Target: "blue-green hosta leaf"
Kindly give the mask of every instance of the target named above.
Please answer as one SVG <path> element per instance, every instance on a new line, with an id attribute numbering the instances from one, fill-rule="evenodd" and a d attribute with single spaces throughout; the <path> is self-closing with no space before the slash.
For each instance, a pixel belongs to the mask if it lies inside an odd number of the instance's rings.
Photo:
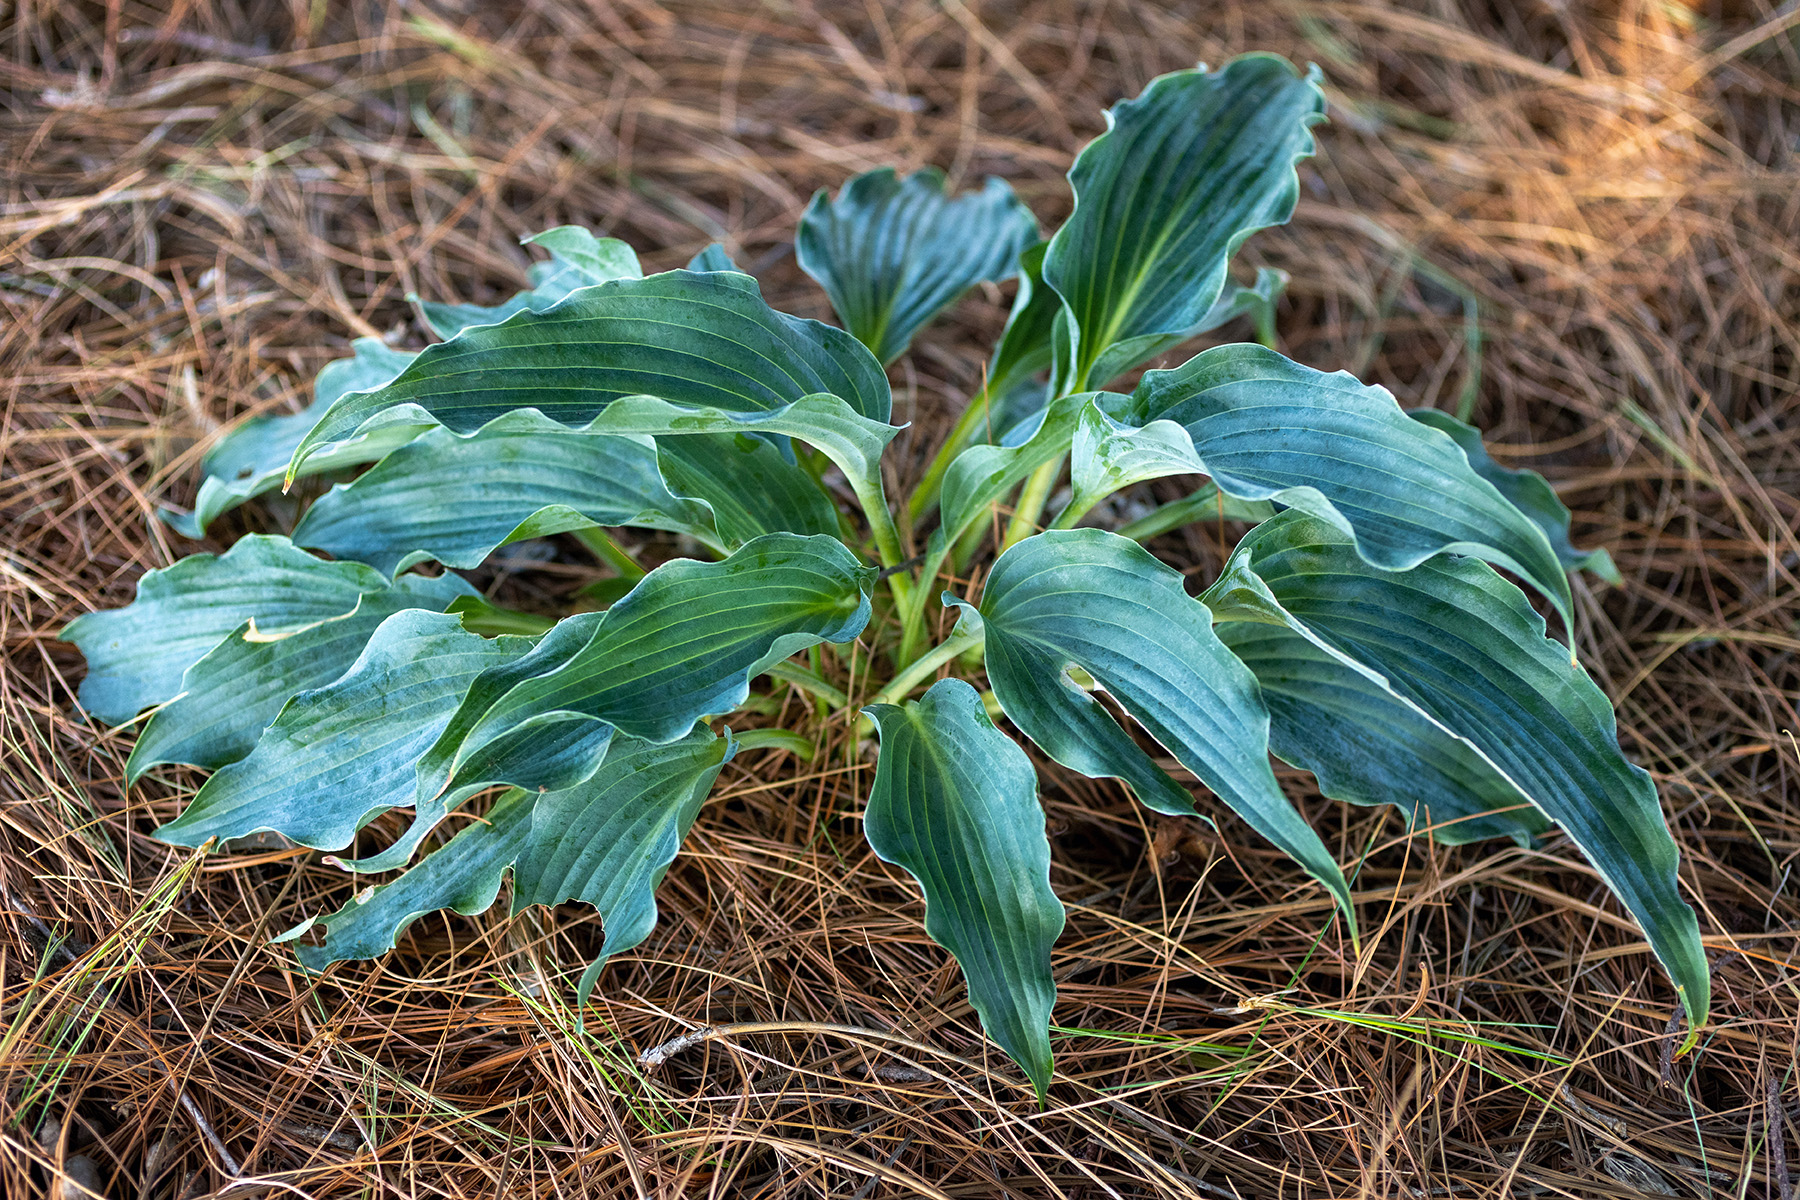
<path id="1" fill-rule="evenodd" d="M 313 505 L 294 532 L 293 541 L 393 573 L 425 558 L 458 568 L 474 568 L 500 545 L 583 527 L 633 525 L 687 533 L 707 543 L 718 544 L 709 515 L 701 506 L 670 494 L 659 471 L 656 446 L 649 439 L 573 431 L 530 409 L 502 415 L 470 436 L 440 428 L 399 449 L 351 483 L 335 487 Z"/>
<path id="2" fill-rule="evenodd" d="M 1214 627 L 1222 642 L 1255 673 L 1271 715 L 1270 746 L 1282 760 L 1313 773 L 1327 797 L 1368 806 L 1396 804 L 1406 813 L 1409 831 L 1431 826 L 1433 839 L 1449 845 L 1505 836 L 1524 846 L 1550 826 L 1522 792 L 1473 744 L 1448 729 L 1398 693 L 1378 673 L 1294 628 L 1252 620 L 1226 620 Z"/>
<path id="3" fill-rule="evenodd" d="M 730 742 L 701 727 L 677 742 L 661 745 L 619 737 L 594 775 L 574 788 L 542 794 L 513 789 L 501 797 L 482 822 L 473 822 L 391 884 L 374 887 L 321 923 L 329 933 L 325 945 L 298 949 L 302 964 L 316 971 L 333 961 L 375 957 L 393 946 L 398 935 L 419 915 L 448 907 L 469 916 L 491 907 L 507 867 L 513 874 L 512 912 L 574 900 L 595 906 L 601 915 L 606 935 L 599 957 L 584 975 L 577 993 L 582 1004 L 606 959 L 641 944 L 658 917 L 653 893 L 675 857 L 731 749 Z"/>
<path id="4" fill-rule="evenodd" d="M 1083 514 L 1106 496 L 1138 482 L 1182 474 L 1205 474 L 1207 469 L 1195 451 L 1193 439 L 1183 427 L 1171 421 L 1154 421 L 1140 428 L 1117 419 L 1126 409 L 1115 401 L 1109 404 L 1089 403 L 1079 410 L 1070 448 L 1071 492 L 1069 511 Z"/>
<path id="5" fill-rule="evenodd" d="M 542 311 L 559 303 L 575 290 L 614 279 L 642 279 L 642 271 L 635 254 L 625 242 L 609 238 L 596 238 L 589 230 L 567 224 L 524 239 L 524 244 L 541 246 L 553 254 L 552 262 L 532 264 L 527 273 L 532 288 L 497 306 L 417 301 L 422 314 L 433 332 L 443 339 L 451 339 L 467 328 L 498 323 L 520 311 Z"/>
<path id="6" fill-rule="evenodd" d="M 139 581 L 135 600 L 123 608 L 85 614 L 71 622 L 58 636 L 79 646 L 87 660 L 88 673 L 79 690 L 80 703 L 92 715 L 112 725 L 128 721 L 142 709 L 169 700 L 182 690 L 183 673 L 248 620 L 265 636 L 289 632 L 353 612 L 364 594 L 386 590 L 389 581 L 361 563 L 328 563 L 294 546 L 287 538 L 253 535 L 240 539 L 225 555 L 192 554 L 167 568 L 147 572 Z"/>
<path id="7" fill-rule="evenodd" d="M 796 244 L 797 261 L 825 290 L 843 324 L 885 364 L 902 355 L 918 330 L 977 283 L 1005 279 L 1017 270 L 1019 253 L 1038 239 L 1037 221 L 1004 181 L 990 177 L 980 192 L 953 198 L 946 194 L 944 173 L 929 167 L 901 180 L 890 166 L 859 174 L 844 185 L 834 202 L 823 189 L 816 194 L 799 223 Z"/>
<path id="8" fill-rule="evenodd" d="M 741 433 L 666 436 L 656 446 L 662 476 L 675 494 L 703 503 L 710 508 L 719 539 L 732 548 L 763 534 L 777 532 L 836 535 L 840 529 L 839 513 L 828 495 L 805 469 L 787 458 L 768 438 Z"/>
<path id="9" fill-rule="evenodd" d="M 1519 589 L 1476 559 L 1440 556 L 1406 572 L 1387 572 L 1366 563 L 1340 529 L 1302 513 L 1289 511 L 1250 532 L 1233 556 L 1232 571 L 1254 571 L 1286 614 L 1326 643 L 1382 674 L 1396 691 L 1476 746 L 1546 814 L 1564 828 L 1639 924 L 1682 996 L 1693 1033 L 1705 1020 L 1709 999 L 1708 969 L 1695 915 L 1679 896 L 1677 848 L 1665 825 L 1654 784 L 1618 747 L 1616 717 L 1604 694 L 1564 650 L 1545 637 L 1545 625 Z"/>
<path id="10" fill-rule="evenodd" d="M 1101 386 L 1119 373 L 1192 335 L 1213 308 L 1227 282 L 1227 260 L 1252 232 L 1289 220 L 1299 194 L 1295 163 L 1315 152 L 1311 127 L 1325 118 L 1317 69 L 1301 78 L 1285 59 L 1254 53 L 1235 59 L 1219 71 L 1183 70 L 1156 78 L 1137 98 L 1120 103 L 1108 113 L 1108 130 L 1082 150 L 1069 174 L 1077 202 L 1073 214 L 1052 239 L 1043 265 L 1043 277 L 1067 303 L 1073 355 L 1058 392 Z"/>
<path id="11" fill-rule="evenodd" d="M 416 352 L 392 350 L 376 338 L 360 338 L 353 343 L 354 357 L 327 364 L 315 381 L 313 402 L 302 412 L 289 415 L 267 415 L 251 418 L 224 436 L 202 459 L 202 479 L 191 515 L 162 512 L 163 519 L 184 536 L 199 539 L 213 518 L 255 496 L 280 487 L 290 458 L 303 437 L 334 402 L 347 393 L 386 386 L 416 357 Z M 310 460 L 305 474 L 311 475 L 379 460 L 390 450 L 410 440 L 429 425 L 403 422 L 372 430 L 366 438 Z"/>
<path id="12" fill-rule="evenodd" d="M 464 630 L 456 616 L 413 609 L 391 616 L 377 629 L 352 667 L 333 683 L 292 697 L 249 755 L 216 771 L 177 820 L 159 829 L 158 838 L 179 845 L 199 845 L 209 837 L 234 838 L 262 830 L 274 830 L 303 845 L 332 850 L 344 848 L 370 816 L 413 802 L 417 759 L 434 742 L 471 683 L 485 669 L 519 657 L 532 647 L 532 639 L 517 637 L 487 639 Z"/>
<path id="13" fill-rule="evenodd" d="M 412 608 L 442 612 L 458 599 L 479 597 L 459 576 L 447 574 L 434 578 L 405 574 L 388 586 L 362 594 L 352 612 L 273 637 L 259 633 L 247 620 L 184 673 L 179 697 L 159 708 L 146 724 L 126 764 L 128 783 L 156 764 L 180 762 L 214 769 L 251 753 L 263 731 L 293 694 L 333 683 L 351 667 L 379 625 L 395 613 Z"/>
<path id="14" fill-rule="evenodd" d="M 1119 777 L 1150 808 L 1175 815 L 1195 813 L 1188 792 L 1168 778 L 1096 700 L 1068 679 L 1066 669 L 1078 666 L 1115 698 L 1128 714 L 1245 820 L 1327 887 L 1354 934 L 1355 922 L 1347 885 L 1336 861 L 1279 788 L 1269 762 L 1269 716 L 1252 673 L 1216 638 L 1209 610 L 1186 594 L 1180 575 L 1130 540 L 1097 529 L 1050 531 L 1025 539 L 1000 556 L 984 587 L 979 614 L 985 628 L 986 666 L 994 691 L 1008 717 L 1058 763 L 1092 777 Z"/>
<path id="15" fill-rule="evenodd" d="M 948 678 L 935 684 L 918 703 L 868 706 L 881 738 L 877 770 L 864 817 L 865 836 L 879 858 L 904 868 L 919 881 L 925 897 L 927 934 L 954 954 L 968 984 L 970 998 L 988 1035 L 1026 1071 L 1042 1103 L 1053 1067 L 1047 1027 L 1056 995 L 1049 955 L 1066 919 L 1049 881 L 1050 851 L 1033 768 L 1022 750 L 994 727 L 973 687 L 962 681 Z"/>
<path id="16" fill-rule="evenodd" d="M 1132 418 L 1143 430 L 1114 429 L 1113 438 L 1155 440 L 1163 447 L 1179 439 L 1170 426 L 1182 427 L 1191 438 L 1197 462 L 1223 492 L 1247 500 L 1271 500 L 1328 520 L 1351 534 L 1360 553 L 1374 566 L 1402 571 L 1444 551 L 1473 555 L 1517 573 L 1550 599 L 1572 628 L 1572 603 L 1568 579 L 1542 529 L 1472 469 L 1464 452 L 1449 436 L 1407 417 L 1385 389 L 1360 383 L 1347 373 L 1320 373 L 1257 345 L 1231 344 L 1204 351 L 1176 370 L 1147 372 L 1132 396 Z"/>
<path id="17" fill-rule="evenodd" d="M 677 406 L 743 414 L 768 412 L 820 393 L 839 397 L 855 412 L 879 424 L 888 418 L 892 399 L 884 371 L 868 350 L 843 330 L 777 312 L 764 302 L 753 278 L 738 273 L 673 271 L 642 279 L 609 281 L 580 291 L 544 313 L 520 312 L 500 324 L 470 328 L 454 339 L 428 348 L 395 381 L 375 393 L 354 393 L 337 402 L 296 449 L 290 472 L 388 413 L 434 420 L 460 433 L 470 433 L 506 412 L 529 406 L 570 427 L 586 425 L 622 396 L 653 396 Z"/>
<path id="18" fill-rule="evenodd" d="M 458 710 L 418 766 L 418 817 L 405 836 L 386 852 L 353 865 L 360 870 L 383 870 L 399 864 L 448 811 L 481 787 L 501 784 L 554 790 L 571 786 L 592 771 L 611 731 L 662 744 L 682 737 L 704 716 L 729 713 L 747 698 L 750 679 L 775 662 L 822 641 L 844 642 L 859 634 L 868 620 L 876 571 L 862 566 L 835 538 L 777 533 L 754 539 L 721 563 L 674 560 L 651 571 L 627 596 L 604 611 L 565 618 L 526 655 L 485 674 L 470 687 Z"/>
<path id="19" fill-rule="evenodd" d="M 1588 570 L 1609 584 L 1620 585 L 1623 581 L 1606 548 L 1585 551 L 1575 549 L 1570 538 L 1571 513 L 1545 478 L 1533 470 L 1504 468 L 1490 456 L 1477 429 L 1438 409 L 1407 410 L 1408 416 L 1451 437 L 1464 451 L 1472 468 L 1516 507 L 1542 528 L 1560 562 L 1569 571 Z"/>
<path id="20" fill-rule="evenodd" d="M 688 262 L 685 269 L 695 272 L 732 271 L 742 273 L 747 273 L 733 261 L 722 244 L 715 242 L 708 245 Z"/>

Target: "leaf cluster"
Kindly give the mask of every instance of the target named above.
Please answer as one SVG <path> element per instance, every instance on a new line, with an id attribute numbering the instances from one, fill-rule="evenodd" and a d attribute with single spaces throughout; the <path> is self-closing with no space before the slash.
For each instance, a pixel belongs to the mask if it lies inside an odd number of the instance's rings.
<path id="1" fill-rule="evenodd" d="M 1268 344 L 1284 276 L 1233 282 L 1231 256 L 1254 231 L 1289 219 L 1324 104 L 1318 78 L 1267 54 L 1165 76 L 1115 109 L 1071 169 L 1074 213 L 1050 238 L 1002 181 L 954 197 L 941 174 L 874 171 L 812 201 L 796 237 L 800 263 L 825 288 L 843 328 L 778 313 L 718 246 L 680 270 L 645 277 L 628 246 L 570 226 L 529 239 L 550 254 L 527 290 L 501 306 L 420 303 L 437 342 L 415 355 L 369 340 L 321 374 L 309 410 L 240 425 L 208 455 L 194 511 L 170 522 L 192 537 L 230 507 L 302 477 L 375 464 L 314 502 L 288 537 L 253 536 L 145 576 L 130 607 L 82 616 L 63 632 L 89 659 L 80 704 L 104 722 L 144 721 L 128 774 L 185 762 L 214 772 L 162 839 L 195 846 L 271 829 L 303 845 L 343 852 L 376 814 L 404 809 L 412 821 L 392 846 L 343 866 L 360 874 L 410 868 L 318 921 L 326 938 L 298 951 L 307 967 L 382 953 L 420 913 L 487 909 L 510 876 L 513 909 L 579 899 L 602 912 L 606 944 L 578 985 L 584 1000 L 608 957 L 640 943 L 655 923 L 654 894 L 723 765 L 744 741 L 723 724 L 768 673 L 859 719 L 820 670 L 825 655 L 862 653 L 887 673 L 863 716 L 881 744 L 862 822 L 871 849 L 919 881 L 928 931 L 960 964 L 985 1029 L 1044 1093 L 1050 1082 L 1051 947 L 1062 927 L 1035 770 L 998 715 L 1052 760 L 1090 777 L 1116 778 L 1154 812 L 1194 816 L 1193 795 L 1142 748 L 1145 736 L 1318 881 L 1357 941 L 1356 905 L 1342 866 L 1277 785 L 1270 755 L 1313 774 L 1327 797 L 1401 808 L 1412 830 L 1450 842 L 1567 832 L 1640 925 L 1699 1029 L 1708 1008 L 1708 971 L 1651 778 L 1621 754 L 1612 707 L 1531 605 L 1529 587 L 1568 625 L 1573 571 L 1612 572 L 1606 553 L 1571 546 L 1568 513 L 1541 476 L 1498 467 L 1471 426 L 1435 410 L 1405 413 L 1386 390 L 1290 361 L 1266 344 L 1228 342 L 1114 392 L 1111 382 L 1201 333 L 1245 316 Z M 1017 296 L 985 381 L 908 497 L 888 496 L 881 461 L 895 434 L 886 368 L 929 320 L 978 283 L 1017 276 Z M 618 587 L 552 625 L 493 607 L 459 576 L 508 543 L 574 531 L 614 569 Z M 1180 523 L 1224 513 L 1251 527 L 1200 596 L 1140 543 Z M 1153 478 L 1204 475 L 1194 495 L 1111 532 L 1096 526 L 1121 490 Z M 667 530 L 700 553 L 644 571 L 606 528 Z M 473 797 L 499 788 L 493 808 L 420 857 L 427 838 Z M 979 595 L 938 591 L 990 552 Z M 952 637 L 927 646 L 937 600 L 960 610 Z M 992 690 L 949 677 L 910 697 L 954 661 Z"/>

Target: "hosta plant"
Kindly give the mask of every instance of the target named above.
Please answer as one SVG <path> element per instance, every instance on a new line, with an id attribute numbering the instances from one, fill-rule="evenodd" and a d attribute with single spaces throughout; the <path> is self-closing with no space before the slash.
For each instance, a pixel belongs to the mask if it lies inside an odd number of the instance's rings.
<path id="1" fill-rule="evenodd" d="M 985 1029 L 1043 1092 L 1050 1078 L 1051 948 L 1064 924 L 1028 743 L 1073 772 L 1116 779 L 1155 813 L 1195 816 L 1192 783 L 1163 769 L 1151 743 L 1311 874 L 1357 940 L 1357 909 L 1340 861 L 1279 788 L 1270 755 L 1312 773 L 1327 797 L 1399 808 L 1412 828 L 1450 843 L 1566 832 L 1636 920 L 1698 1029 L 1708 1008 L 1708 976 L 1694 915 L 1677 893 L 1677 855 L 1649 776 L 1622 756 L 1611 705 L 1534 608 L 1530 593 L 1568 630 L 1572 571 L 1612 572 L 1606 554 L 1571 547 L 1568 513 L 1540 476 L 1496 466 L 1473 428 L 1438 411 L 1404 412 L 1385 389 L 1295 363 L 1259 342 L 1223 343 L 1110 391 L 1108 386 L 1208 329 L 1253 328 L 1268 343 L 1280 274 L 1234 282 L 1230 258 L 1252 232 L 1288 220 L 1324 106 L 1318 79 L 1272 56 L 1166 75 L 1117 108 L 1072 166 L 1073 214 L 1049 239 L 1004 183 L 953 196 L 939 173 L 871 171 L 808 207 L 795 240 L 799 261 L 829 295 L 843 328 L 776 312 L 720 248 L 649 277 L 624 244 L 565 226 L 529 239 L 549 255 L 526 291 L 500 307 L 421 303 L 436 343 L 415 354 L 369 340 L 321 374 L 311 409 L 241 425 L 211 451 L 194 510 L 170 520 L 194 537 L 227 508 L 302 477 L 374 464 L 319 496 L 287 536 L 251 536 L 145 576 L 131 606 L 81 617 L 65 630 L 89 662 L 79 701 L 95 719 L 143 723 L 126 774 L 182 762 L 214 771 L 161 839 L 194 847 L 271 829 L 304 846 L 343 852 L 378 813 L 411 810 L 403 834 L 346 870 L 405 873 L 359 892 L 296 950 L 307 967 L 381 954 L 420 913 L 487 909 L 509 875 L 512 908 L 582 900 L 601 911 L 605 945 L 578 985 L 584 999 L 607 957 L 640 943 L 655 923 L 654 893 L 726 760 L 741 746 L 800 742 L 730 715 L 771 688 L 801 688 L 877 753 L 861 824 L 874 853 L 919 881 L 928 933 L 957 959 Z M 921 482 L 904 498 L 884 488 L 883 457 L 896 433 L 886 369 L 927 322 L 975 284 L 1018 276 L 1016 301 L 977 394 L 928 465 L 889 471 Z M 612 583 L 556 622 L 495 608 L 460 576 L 508 543 L 571 532 L 610 566 Z M 1249 530 L 1198 596 L 1141 542 L 1182 522 L 1223 517 Z M 1206 478 L 1192 495 L 1109 531 L 1133 484 L 1172 475 Z M 644 572 L 619 527 L 667 531 L 689 553 Z M 850 656 L 879 673 L 858 707 L 840 689 Z M 499 789 L 481 819 L 451 818 L 460 805 Z"/>

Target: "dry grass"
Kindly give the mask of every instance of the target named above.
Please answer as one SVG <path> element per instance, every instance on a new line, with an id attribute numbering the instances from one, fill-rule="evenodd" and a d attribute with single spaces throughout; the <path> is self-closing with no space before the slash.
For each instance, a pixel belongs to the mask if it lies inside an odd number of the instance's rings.
<path id="1" fill-rule="evenodd" d="M 1792 0 L 1683 8 L 1672 1 L 1154 4 L 1145 0 L 453 3 L 393 6 L 238 0 L 21 3 L 0 7 L 4 444 L 0 715 L 0 1193 L 33 1196 L 79 1175 L 111 1198 L 209 1195 L 1219 1197 L 1783 1196 L 1796 1135 L 1800 812 L 1796 571 L 1800 569 L 1800 50 Z M 389 957 L 308 982 L 267 935 L 343 900 L 347 877 L 293 851 L 189 857 L 149 839 L 197 781 L 178 771 L 127 794 L 119 777 L 130 734 L 90 726 L 72 703 L 80 657 L 53 637 L 78 612 L 125 602 L 139 573 L 194 550 L 151 517 L 157 501 L 187 502 L 205 441 L 239 416 L 298 406 L 314 372 L 360 334 L 422 338 L 402 296 L 494 297 L 521 283 L 519 235 L 571 220 L 629 239 L 660 269 L 723 237 L 790 310 L 825 315 L 788 249 L 808 193 L 882 162 L 1007 175 L 1048 222 L 1067 209 L 1061 173 L 1105 106 L 1162 71 L 1258 47 L 1323 64 L 1335 109 L 1293 226 L 1255 239 L 1247 255 L 1293 272 L 1283 348 L 1314 366 L 1353 368 L 1412 402 L 1455 407 L 1464 395 L 1510 459 L 1544 468 L 1628 581 L 1580 595 L 1582 656 L 1620 705 L 1626 750 L 1657 775 L 1715 966 L 1715 1019 L 1696 1054 L 1670 1062 L 1672 994 L 1635 932 L 1572 847 L 1408 847 L 1390 816 L 1298 797 L 1359 877 L 1369 948 L 1353 962 L 1315 888 L 1221 809 L 1218 829 L 1148 819 L 1115 789 L 1051 771 L 1045 796 L 1070 928 L 1056 950 L 1060 1074 L 1044 1114 L 980 1035 L 948 957 L 926 943 L 915 893 L 861 847 L 862 766 L 813 768 L 766 750 L 734 762 L 665 886 L 657 934 L 608 969 L 582 1034 L 556 981 L 599 944 L 591 913 L 424 919 Z M 1004 311 L 998 292 L 967 303 L 895 370 L 913 468 L 977 374 Z M 592 573 L 566 545 L 548 568 L 489 581 L 552 604 Z M 692 1027 L 749 1022 L 639 1075 L 632 1057 Z M 1200 526 L 1158 548 L 1203 575 L 1219 561 L 1213 532 Z M 217 535 L 291 526 L 279 500 L 234 513 Z"/>

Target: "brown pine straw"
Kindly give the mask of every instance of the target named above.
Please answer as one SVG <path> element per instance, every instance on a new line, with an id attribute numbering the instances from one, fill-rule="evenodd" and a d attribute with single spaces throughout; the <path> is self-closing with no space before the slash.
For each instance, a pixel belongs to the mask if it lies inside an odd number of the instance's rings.
<path id="1" fill-rule="evenodd" d="M 1206 1197 L 1791 1196 L 1798 1133 L 1799 582 L 1800 19 L 1791 0 L 1160 4 L 1141 0 L 869 0 L 330 4 L 263 0 L 21 0 L 0 8 L 0 286 L 4 435 L 0 712 L 0 1194 L 113 1196 Z M 1657 776 L 1715 968 L 1715 1017 L 1694 1054 L 1671 1059 L 1673 994 L 1631 924 L 1574 847 L 1408 843 L 1392 813 L 1321 802 L 1299 772 L 1283 779 L 1356 876 L 1367 949 L 1356 961 L 1317 888 L 1207 796 L 1215 826 L 1148 816 L 1112 785 L 1045 770 L 1057 886 L 1071 921 L 1056 950 L 1058 1075 L 1047 1112 L 980 1032 L 947 954 L 927 943 L 916 889 L 862 846 L 858 815 L 871 772 L 849 722 L 763 680 L 777 721 L 816 741 L 814 760 L 757 750 L 732 762 L 665 885 L 657 933 L 609 967 L 581 1028 L 567 1004 L 601 931 L 586 910 L 423 918 L 389 957 L 308 980 L 270 936 L 347 898 L 350 878 L 274 841 L 198 857 L 151 840 L 200 780 L 169 769 L 127 793 L 120 771 L 132 734 L 90 724 L 73 700 L 81 659 L 53 635 L 77 613 L 126 603 L 141 572 L 249 531 L 291 529 L 299 500 L 273 497 L 227 516 L 200 548 L 151 515 L 192 501 L 198 456 L 233 421 L 303 404 L 313 374 L 358 335 L 424 343 L 404 295 L 495 300 L 523 283 L 520 235 L 573 221 L 628 239 L 659 270 L 721 237 L 788 310 L 827 315 L 789 248 L 809 193 L 881 163 L 1008 177 L 1048 223 L 1068 210 L 1063 172 L 1108 105 L 1164 71 L 1255 48 L 1323 65 L 1333 110 L 1292 227 L 1253 239 L 1244 258 L 1294 275 L 1279 321 L 1287 354 L 1386 384 L 1408 405 L 1472 406 L 1505 461 L 1546 470 L 1575 512 L 1579 540 L 1612 548 L 1626 585 L 1578 584 L 1580 656 L 1619 704 L 1625 751 Z M 898 478 L 918 473 L 1004 319 L 1005 287 L 973 296 L 895 367 Z M 539 562 L 520 553 L 474 577 L 505 603 L 558 612 L 600 568 L 570 539 Z M 1153 547 L 1203 582 L 1220 564 L 1220 529 L 1202 523 Z M 637 1058 L 686 1037 L 659 1068 Z M 846 688 L 870 693 L 864 653 Z"/>

